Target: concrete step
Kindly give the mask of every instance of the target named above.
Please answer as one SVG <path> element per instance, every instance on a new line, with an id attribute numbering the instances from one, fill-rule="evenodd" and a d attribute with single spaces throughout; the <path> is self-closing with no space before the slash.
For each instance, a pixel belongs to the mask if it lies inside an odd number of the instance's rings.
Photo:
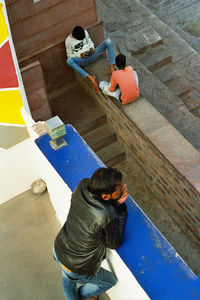
<path id="1" fill-rule="evenodd" d="M 54 115 L 58 115 L 65 124 L 71 124 L 78 130 L 81 135 L 84 134 L 97 127 L 104 124 L 106 121 L 106 117 L 105 113 L 94 99 L 93 100 L 77 82 L 76 85 L 69 85 L 69 89 L 63 89 L 62 93 L 61 93 L 55 98 L 50 102 L 51 108 Z"/>
<path id="2" fill-rule="evenodd" d="M 161 81 L 165 83 L 172 92 L 176 95 L 181 97 L 190 92 L 190 87 L 187 81 L 182 77 L 177 69 L 173 64 L 174 63 L 170 63 L 158 69 L 153 72 Z"/>
<path id="3" fill-rule="evenodd" d="M 123 150 L 121 145 L 120 145 L 117 141 L 113 143 L 104 148 L 97 152 L 97 154 L 101 160 L 105 163 L 107 167 L 112 167 L 118 163 L 125 159 L 125 154 L 124 150 Z"/>
<path id="4" fill-rule="evenodd" d="M 165 83 L 172 92 L 176 95 L 181 97 L 185 95 L 190 92 L 190 87 L 185 79 L 184 79 L 180 77 L 172 79 L 171 79 L 165 82 Z"/>
<path id="5" fill-rule="evenodd" d="M 161 37 L 159 35 L 152 27 L 148 26 L 146 26 L 146 27 L 136 32 L 135 34 L 131 33 L 129 39 L 126 39 L 125 43 L 128 51 L 129 51 L 134 55 L 141 53 L 143 53 L 146 49 L 150 47 L 154 47 L 158 45 L 163 43 L 163 41 Z"/>
<path id="6" fill-rule="evenodd" d="M 191 113 L 195 116 L 199 118 L 200 118 L 200 97 L 198 93 L 196 91 L 192 90 L 189 93 L 185 94 L 180 97 L 183 102 Z"/>
<path id="7" fill-rule="evenodd" d="M 166 84 L 166 85 L 176 96 L 183 97 L 189 93 L 191 89 L 187 81 L 183 78 L 181 76 L 179 72 L 175 66 L 174 67 L 173 63 L 168 63 L 170 64 L 165 65 L 158 69 L 153 72 L 153 74 L 159 78 L 162 82 Z"/>
<path id="8" fill-rule="evenodd" d="M 86 142 L 95 152 L 100 150 L 105 147 L 116 141 L 116 135 L 114 130 L 107 124 L 104 125 L 99 127 L 84 135 L 83 136 L 83 137 Z"/>
<path id="9" fill-rule="evenodd" d="M 146 53 L 135 55 L 138 60 L 150 71 L 152 72 L 157 69 L 162 67 L 163 66 L 172 62 L 172 57 L 169 53 L 164 47 L 163 45 L 160 45 L 156 47 L 151 47 L 144 52 Z"/>
<path id="10" fill-rule="evenodd" d="M 158 69 L 153 72 L 155 76 L 157 76 L 162 82 L 166 82 L 173 79 L 177 78 L 181 76 L 177 69 L 173 64 L 174 63 L 170 63 L 166 65 L 165 65 Z"/>
<path id="11" fill-rule="evenodd" d="M 90 121 L 87 123 L 83 124 L 83 119 L 80 126 L 78 124 L 76 128 L 80 135 L 85 135 L 93 130 L 94 130 L 99 127 L 105 124 L 107 120 L 106 115 L 105 113 L 104 115 L 100 116 L 100 117 Z"/>

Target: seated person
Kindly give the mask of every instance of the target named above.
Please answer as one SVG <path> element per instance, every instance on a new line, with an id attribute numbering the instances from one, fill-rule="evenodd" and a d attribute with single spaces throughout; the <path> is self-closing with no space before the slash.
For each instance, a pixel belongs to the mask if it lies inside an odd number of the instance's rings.
<path id="1" fill-rule="evenodd" d="M 104 94 L 114 97 L 118 100 L 123 104 L 126 104 L 131 102 L 135 100 L 139 97 L 138 78 L 137 74 L 130 65 L 126 67 L 126 57 L 122 54 L 121 54 L 116 57 L 115 61 L 118 68 L 119 69 L 115 71 L 114 70 L 112 74 L 110 83 L 106 81 L 101 81 L 99 85 L 102 90 Z M 119 87 L 116 86 L 118 85 Z"/>
<path id="2" fill-rule="evenodd" d="M 98 90 L 98 85 L 95 77 L 89 74 L 81 68 L 95 61 L 99 55 L 100 55 L 107 49 L 110 66 L 110 75 L 114 68 L 115 61 L 115 57 L 112 42 L 110 39 L 106 39 L 95 48 L 94 49 L 94 44 L 91 39 L 87 31 L 80 26 L 76 26 L 73 30 L 71 34 L 67 37 L 65 41 L 66 51 L 68 59 L 67 60 L 67 64 L 80 74 L 82 76 L 89 79 L 92 83 L 94 88 Z"/>

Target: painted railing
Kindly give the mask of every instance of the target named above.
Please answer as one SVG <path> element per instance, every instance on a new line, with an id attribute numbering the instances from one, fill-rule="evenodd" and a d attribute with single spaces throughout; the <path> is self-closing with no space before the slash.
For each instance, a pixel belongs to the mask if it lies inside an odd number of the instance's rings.
<path id="1" fill-rule="evenodd" d="M 110 296 L 113 299 L 148 299 L 148 297 L 152 299 L 164 299 L 168 300 L 173 299 L 200 299 L 200 281 L 156 228 L 131 197 L 129 197 L 126 202 L 128 207 L 128 218 L 125 233 L 125 237 L 123 245 L 117 250 L 109 253 L 108 259 L 117 275 L 123 273 L 119 280 L 118 289 L 113 288 Z M 91 176 L 95 169 L 104 165 L 71 125 L 66 125 L 66 138 L 68 145 L 60 150 L 53 150 L 49 144 L 50 137 L 47 134 L 37 139 L 36 144 L 40 150 L 55 170 L 71 190 L 72 193 L 79 181 L 83 178 Z M 137 285 L 138 295 L 133 288 L 130 292 L 131 285 L 134 286 L 135 278 L 141 286 L 140 290 Z M 124 267 L 123 272 L 119 264 L 119 260 L 115 261 L 116 252 L 123 263 Z M 119 284 L 128 281 L 126 288 Z"/>

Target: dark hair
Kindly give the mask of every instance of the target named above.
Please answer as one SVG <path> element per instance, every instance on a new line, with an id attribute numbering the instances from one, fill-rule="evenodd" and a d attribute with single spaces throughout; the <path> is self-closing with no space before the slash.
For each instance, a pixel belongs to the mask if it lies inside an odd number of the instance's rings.
<path id="1" fill-rule="evenodd" d="M 125 55 L 121 54 L 120 53 L 117 57 L 116 55 L 115 62 L 116 62 L 116 66 L 120 69 L 124 69 L 126 65 L 126 59 Z"/>
<path id="2" fill-rule="evenodd" d="M 116 189 L 116 187 L 122 180 L 122 173 L 116 169 L 112 168 L 98 168 L 93 174 L 89 182 L 88 188 L 91 193 L 97 196 L 100 196 L 105 193 L 105 194 L 109 194 L 113 193 Z"/>
<path id="3" fill-rule="evenodd" d="M 72 36 L 76 39 L 79 40 L 83 40 L 85 37 L 85 33 L 84 29 L 80 26 L 76 26 L 73 30 L 72 32 Z"/>

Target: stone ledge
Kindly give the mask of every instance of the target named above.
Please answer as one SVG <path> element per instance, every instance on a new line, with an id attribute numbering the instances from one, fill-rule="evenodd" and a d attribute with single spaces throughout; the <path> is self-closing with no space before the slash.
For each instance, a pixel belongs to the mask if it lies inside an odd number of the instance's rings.
<path id="1" fill-rule="evenodd" d="M 144 28 L 139 31 L 130 37 L 132 38 L 128 40 L 127 39 L 126 44 L 127 48 L 131 53 L 136 54 L 144 52 L 145 50 L 151 46 L 152 47 L 163 43 L 162 39 L 158 34 L 151 26 Z"/>
<path id="2" fill-rule="evenodd" d="M 200 164 L 200 154 L 169 122 L 144 98 L 142 98 L 137 101 L 123 106 L 122 109 L 131 120 L 134 121 L 137 126 L 143 133 L 156 147 L 161 153 L 177 170 L 184 177 L 190 174 L 196 170 Z"/>
<path id="3" fill-rule="evenodd" d="M 140 96 L 140 98 L 132 103 L 124 105 L 120 104 L 116 99 L 105 95 L 100 91 L 97 93 L 91 89 L 90 84 L 87 80 L 84 80 L 78 76 L 78 78 L 82 84 L 86 85 L 92 95 L 95 99 L 103 99 L 108 105 L 111 108 L 115 111 L 117 110 L 123 114 L 124 113 L 141 131 L 171 165 L 183 177 L 195 188 L 198 193 L 200 192 L 200 180 L 198 180 L 198 175 L 200 172 L 200 153 L 176 130 L 145 98 Z M 108 67 L 105 60 L 105 64 L 101 64 L 95 63 L 87 67 L 87 71 L 91 74 L 96 74 L 98 80 L 109 80 L 108 72 L 107 71 Z M 101 104 L 101 100 L 97 102 Z"/>

